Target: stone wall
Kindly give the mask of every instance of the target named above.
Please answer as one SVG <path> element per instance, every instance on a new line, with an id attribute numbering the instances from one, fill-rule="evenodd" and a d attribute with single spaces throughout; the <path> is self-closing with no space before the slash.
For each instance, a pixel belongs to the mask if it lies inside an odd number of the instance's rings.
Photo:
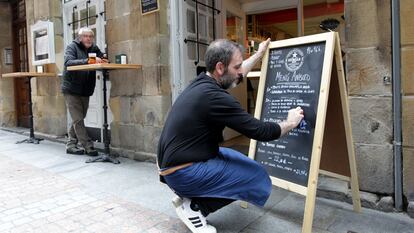
<path id="1" fill-rule="evenodd" d="M 8 127 L 15 126 L 17 121 L 16 120 L 15 97 L 14 88 L 14 80 L 11 78 L 0 78 L 0 127 Z M 13 71 L 13 65 L 6 65 L 4 59 L 4 48 L 12 48 L 12 21 L 11 8 L 8 2 L 0 2 L 0 66 L 0 75 L 4 73 L 8 73 Z"/>
<path id="2" fill-rule="evenodd" d="M 392 77 L 391 60 L 391 20 L 390 1 L 384 0 L 345 0 L 346 37 L 347 42 L 346 71 L 352 121 L 352 125 L 357 161 L 360 189 L 364 191 L 390 195 L 394 192 L 393 157 L 393 149 L 392 145 L 393 137 L 392 106 L 392 86 L 384 81 L 384 77 Z"/>
<path id="3" fill-rule="evenodd" d="M 32 79 L 32 94 L 35 131 L 53 135 L 65 135 L 67 126 L 65 104 L 63 96 L 60 90 L 60 80 L 56 75 L 56 77 Z M 30 27 L 39 20 L 49 20 L 54 23 L 55 45 L 55 50 L 56 64 L 52 64 L 45 66 L 46 70 L 50 72 L 61 73 L 63 69 L 64 40 L 63 35 L 62 12 L 62 1 L 50 0 L 26 0 L 26 11 L 28 35 L 30 35 Z M 31 65 L 31 40 L 29 36 L 28 41 L 29 67 L 30 71 L 34 71 L 35 67 Z"/>
<path id="4" fill-rule="evenodd" d="M 143 65 L 141 70 L 112 71 L 110 75 L 111 82 L 110 107 L 113 114 L 113 121 L 111 125 L 111 141 L 112 151 L 122 156 L 128 157 L 139 160 L 154 160 L 159 137 L 168 111 L 171 106 L 171 95 L 169 51 L 169 26 L 167 17 L 168 1 L 160 1 L 160 11 L 146 15 L 141 14 L 140 1 L 132 0 L 119 1 L 113 0 L 107 0 L 107 37 L 109 60 L 115 61 L 115 54 L 127 54 L 128 62 Z"/>
<path id="5" fill-rule="evenodd" d="M 401 0 L 400 4 L 401 14 L 400 20 L 401 22 L 401 61 L 402 89 L 403 97 L 402 95 L 403 107 L 402 111 L 403 119 L 402 118 L 403 133 L 403 192 L 408 201 L 412 203 L 411 210 L 414 218 L 414 122 L 414 46 L 414 23 L 412 19 L 412 16 L 414 12 L 414 1 L 410 0 Z"/>

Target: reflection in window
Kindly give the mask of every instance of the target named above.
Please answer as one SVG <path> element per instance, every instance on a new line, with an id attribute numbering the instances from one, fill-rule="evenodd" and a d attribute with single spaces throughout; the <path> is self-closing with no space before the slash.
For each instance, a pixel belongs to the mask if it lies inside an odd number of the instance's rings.
<path id="1" fill-rule="evenodd" d="M 200 44 L 199 47 L 200 56 L 199 57 L 200 61 L 204 61 L 205 54 L 207 49 L 207 46 L 202 44 Z M 206 40 L 202 40 L 202 42 L 207 43 L 207 41 Z"/>
<path id="2" fill-rule="evenodd" d="M 195 33 L 195 12 L 190 10 L 187 10 L 187 31 L 191 33 Z"/>
<path id="3" fill-rule="evenodd" d="M 82 9 L 80 12 L 80 19 L 81 19 L 80 23 L 80 27 L 84 27 L 87 26 L 87 19 L 86 21 L 87 15 L 87 11 L 86 9 Z"/>
<path id="4" fill-rule="evenodd" d="M 73 23 L 72 24 L 71 26 L 75 28 L 78 28 L 79 24 L 78 19 L 79 21 L 79 16 L 78 12 L 73 12 L 72 17 L 72 21 L 69 21 Z"/>
<path id="5" fill-rule="evenodd" d="M 188 59 L 193 60 L 197 59 L 196 58 L 196 43 L 191 42 L 187 42 L 187 51 Z M 188 39 L 195 40 L 195 38 L 188 37 L 190 38 Z"/>
<path id="6" fill-rule="evenodd" d="M 208 9 L 203 5 L 199 4 L 199 6 L 198 4 L 199 10 L 205 11 Z M 201 3 L 205 4 L 206 3 L 205 0 L 198 0 L 199 3 Z"/>
<path id="7" fill-rule="evenodd" d="M 89 21 L 89 25 L 94 25 L 96 22 L 96 6 L 94 5 L 90 7 L 89 8 L 89 17 L 90 15 Z"/>
<path id="8" fill-rule="evenodd" d="M 208 27 L 209 37 L 212 38 L 213 38 L 214 34 L 213 36 L 213 28 L 214 30 L 213 25 L 213 17 L 208 17 Z"/>
<path id="9" fill-rule="evenodd" d="M 201 14 L 199 14 L 199 35 L 203 37 L 206 37 L 207 35 L 207 17 L 205 15 Z"/>

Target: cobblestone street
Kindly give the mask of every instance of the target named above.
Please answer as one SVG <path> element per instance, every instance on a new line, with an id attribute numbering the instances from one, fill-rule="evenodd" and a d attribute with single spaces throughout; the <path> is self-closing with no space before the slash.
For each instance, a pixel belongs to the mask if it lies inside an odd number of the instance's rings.
<path id="1" fill-rule="evenodd" d="M 184 227 L 179 221 L 159 212 L 147 209 L 141 206 L 98 191 L 90 190 L 63 177 L 33 167 L 2 156 L 0 160 L 0 184 L 2 192 L 0 194 L 0 232 L 7 232 L 113 232 L 186 232 Z"/>

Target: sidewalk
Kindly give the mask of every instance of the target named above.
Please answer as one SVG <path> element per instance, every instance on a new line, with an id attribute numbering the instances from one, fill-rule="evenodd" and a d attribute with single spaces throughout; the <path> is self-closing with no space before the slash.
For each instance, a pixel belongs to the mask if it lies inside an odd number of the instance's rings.
<path id="1" fill-rule="evenodd" d="M 121 158 L 121 164 L 97 163 L 85 164 L 86 156 L 65 155 L 65 145 L 43 140 L 39 145 L 27 144 L 15 144 L 15 142 L 27 138 L 24 136 L 0 130 L 0 232 L 43 232 L 47 233 L 64 232 L 189 232 L 176 216 L 171 200 L 174 194 L 164 185 L 159 182 L 155 164 L 135 161 Z M 248 209 L 240 209 L 240 202 L 236 202 L 208 217 L 209 222 L 217 228 L 218 232 L 247 232 L 251 233 L 300 232 L 303 214 L 304 197 L 274 187 L 271 197 L 263 209 L 250 205 Z M 355 232 L 359 233 L 380 232 L 414 232 L 414 220 L 404 214 L 386 213 L 365 209 L 359 214 L 353 212 L 350 204 L 318 198 L 314 218 L 314 232 Z"/>

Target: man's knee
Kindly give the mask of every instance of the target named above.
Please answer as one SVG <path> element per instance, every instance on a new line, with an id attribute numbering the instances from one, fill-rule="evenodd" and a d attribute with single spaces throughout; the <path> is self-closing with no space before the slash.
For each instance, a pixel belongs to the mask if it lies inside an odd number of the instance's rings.
<path id="1" fill-rule="evenodd" d="M 74 124 L 78 124 L 83 122 L 84 120 L 84 118 L 80 117 L 75 117 L 77 118 L 72 118 L 72 123 Z"/>

